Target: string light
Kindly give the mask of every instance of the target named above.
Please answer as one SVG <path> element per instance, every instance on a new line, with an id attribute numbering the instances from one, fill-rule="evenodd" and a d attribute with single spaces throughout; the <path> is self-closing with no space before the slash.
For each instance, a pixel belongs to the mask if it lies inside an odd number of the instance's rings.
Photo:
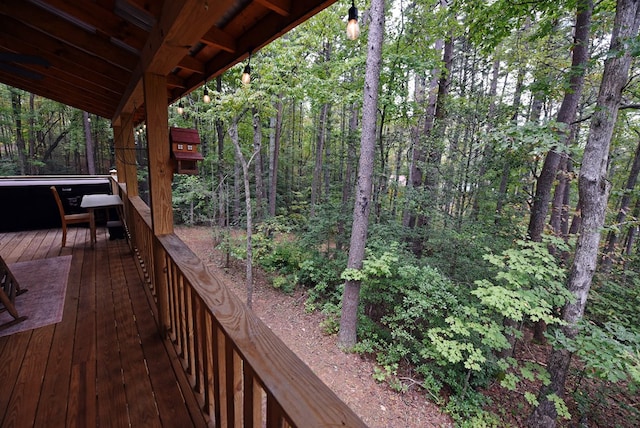
<path id="1" fill-rule="evenodd" d="M 241 80 L 244 85 L 248 85 L 251 81 L 251 69 L 250 64 L 251 56 L 251 52 L 249 52 L 249 56 L 247 64 L 244 68 L 242 75 Z"/>
<path id="2" fill-rule="evenodd" d="M 177 110 L 178 114 L 183 115 L 184 113 L 184 106 L 182 101 L 181 99 L 178 105 Z"/>
<path id="3" fill-rule="evenodd" d="M 211 102 L 211 99 L 209 95 L 208 89 L 205 82 L 204 89 L 204 94 L 203 98 L 204 102 L 208 104 L 209 103 Z"/>
<path id="4" fill-rule="evenodd" d="M 359 37 L 360 31 L 358 21 L 358 11 L 355 5 L 354 0 L 352 0 L 352 5 L 348 11 L 348 22 L 346 31 L 347 33 L 347 37 L 351 40 L 355 40 Z"/>

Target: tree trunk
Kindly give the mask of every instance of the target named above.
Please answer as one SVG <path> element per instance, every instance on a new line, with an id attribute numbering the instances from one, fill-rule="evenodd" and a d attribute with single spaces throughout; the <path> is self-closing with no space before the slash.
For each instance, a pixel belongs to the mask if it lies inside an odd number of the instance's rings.
<path id="1" fill-rule="evenodd" d="M 233 224 L 237 226 L 240 222 L 241 209 L 240 202 L 240 196 L 241 174 L 241 168 L 240 161 L 236 158 L 234 164 L 234 181 L 233 190 L 234 194 L 233 205 Z"/>
<path id="2" fill-rule="evenodd" d="M 638 231 L 638 227 L 639 226 L 635 225 L 630 228 L 627 236 L 625 242 L 625 255 L 631 255 L 635 241 L 636 236 Z M 632 215 L 633 219 L 637 219 L 640 214 L 640 199 L 638 199 L 635 204 Z"/>
<path id="3" fill-rule="evenodd" d="M 570 131 L 571 125 L 575 120 L 579 101 L 582 91 L 586 66 L 589 59 L 589 40 L 593 0 L 584 0 L 577 3 L 577 8 L 574 41 L 572 52 L 572 69 L 568 87 L 566 91 L 560 108 L 558 112 L 557 121 L 565 126 L 560 135 L 560 147 L 565 148 L 569 146 Z M 555 146 L 546 155 L 541 172 L 536 183 L 536 189 L 528 229 L 528 238 L 535 242 L 541 242 L 552 192 L 562 154 Z M 546 327 L 544 323 L 540 321 L 535 324 L 533 339 L 539 343 L 547 343 L 544 334 Z"/>
<path id="4" fill-rule="evenodd" d="M 279 95 L 278 100 L 276 103 L 276 118 L 272 118 L 271 127 L 271 134 L 269 152 L 269 215 L 273 217 L 276 215 L 277 178 L 278 174 L 278 161 L 280 149 L 281 132 L 282 124 L 282 114 L 283 110 L 282 95 Z"/>
<path id="5" fill-rule="evenodd" d="M 327 130 L 327 123 L 329 111 L 329 104 L 327 103 L 322 105 L 318 122 L 318 131 L 315 152 L 315 159 L 312 182 L 310 208 L 310 217 L 315 217 L 315 206 L 319 203 L 322 184 L 323 170 L 323 159 L 325 151 L 325 147 Z"/>
<path id="6" fill-rule="evenodd" d="M 261 150 L 262 140 L 262 128 L 260 119 L 260 115 L 257 109 L 253 107 L 252 112 L 253 135 L 254 163 L 255 186 L 256 188 L 255 196 L 256 200 L 256 212 L 255 217 L 258 222 L 264 215 L 264 200 L 265 190 L 263 182 L 263 174 Z"/>
<path id="7" fill-rule="evenodd" d="M 89 175 L 95 175 L 96 173 L 95 157 L 94 156 L 95 153 L 93 137 L 91 131 L 91 121 L 89 117 L 89 113 L 83 110 L 83 120 L 84 130 L 86 145 L 86 152 L 87 170 Z"/>
<path id="8" fill-rule="evenodd" d="M 566 218 L 565 213 L 567 209 L 565 205 L 565 200 L 569 184 L 569 180 L 567 168 L 568 162 L 568 157 L 566 153 L 563 153 L 560 162 L 558 169 L 557 176 L 558 181 L 555 187 L 552 203 L 551 217 L 549 223 L 555 235 L 564 237 L 562 229 L 562 224 L 563 218 Z"/>
<path id="9" fill-rule="evenodd" d="M 29 119 L 29 131 L 28 144 L 29 158 L 31 161 L 29 167 L 29 174 L 34 175 L 38 174 L 38 168 L 33 160 L 37 159 L 36 153 L 37 151 L 36 147 L 35 122 L 35 94 L 30 93 L 29 100 L 29 108 L 30 112 Z"/>
<path id="10" fill-rule="evenodd" d="M 225 182 L 224 167 L 224 137 L 225 133 L 224 128 L 224 124 L 221 119 L 217 119 L 215 123 L 217 138 L 217 154 L 218 160 L 217 165 L 218 187 L 218 226 L 222 228 L 228 225 L 229 221 L 227 214 L 228 199 L 225 190 L 226 186 L 222 184 Z M 216 79 L 216 89 L 220 94 L 222 91 L 222 80 L 220 75 Z"/>
<path id="11" fill-rule="evenodd" d="M 347 265 L 347 269 L 360 270 L 362 266 L 367 238 L 369 213 L 371 208 L 371 190 L 373 179 L 373 171 L 376 136 L 376 127 L 378 96 L 385 17 L 384 10 L 384 0 L 372 0 L 370 12 L 370 23 L 367 47 L 367 54 L 363 96 L 362 128 L 361 147 L 355 204 L 353 214 L 353 225 Z M 351 279 L 346 281 L 342 298 L 342 309 L 338 342 L 342 348 L 349 349 L 356 345 L 357 337 L 357 319 L 359 302 L 360 280 Z"/>
<path id="12" fill-rule="evenodd" d="M 259 151 L 261 147 L 254 147 L 254 152 L 248 163 L 243 156 L 239 141 L 237 125 L 239 118 L 233 120 L 229 129 L 229 134 L 235 148 L 236 157 L 241 165 L 243 174 L 243 179 L 245 194 L 246 222 L 246 289 L 247 295 L 246 304 L 250 309 L 252 306 L 253 285 L 252 264 L 253 259 L 252 252 L 252 216 L 251 199 L 249 175 L 249 165 L 255 156 Z"/>
<path id="13" fill-rule="evenodd" d="M 25 141 L 23 136 L 22 123 L 22 119 L 21 96 L 17 89 L 11 88 L 10 89 L 12 100 L 12 108 L 14 117 L 16 137 L 16 144 L 18 152 L 18 162 L 20 175 L 25 175 L 26 173 L 27 162 Z"/>
<path id="14" fill-rule="evenodd" d="M 637 182 L 638 176 L 640 172 L 640 142 L 636 149 L 631 170 L 629 174 L 624 194 L 621 199 L 619 212 L 616 217 L 616 227 L 620 227 L 625 220 L 631 203 L 631 196 Z M 608 234 L 602 262 L 602 268 L 606 273 L 610 270 L 618 241 L 619 234 L 612 230 Z"/>
<path id="15" fill-rule="evenodd" d="M 342 188 L 341 215 L 337 225 L 337 235 L 336 244 L 338 250 L 342 248 L 343 244 L 346 244 L 345 227 L 345 222 L 348 215 L 349 205 L 352 198 L 352 191 L 356 170 L 355 166 L 358 122 L 358 109 L 355 103 L 351 105 L 347 141 L 347 155 L 345 171 Z"/>
<path id="16" fill-rule="evenodd" d="M 480 209 L 480 205 L 479 203 L 485 192 L 482 190 L 486 187 L 485 178 L 488 163 L 492 157 L 493 153 L 493 150 L 491 146 L 486 146 L 483 151 L 478 173 L 477 188 L 474 197 L 471 218 L 476 221 L 478 220 Z M 500 67 L 500 59 L 494 59 L 492 70 L 492 76 L 488 96 L 490 100 L 487 117 L 486 131 L 487 135 L 493 129 L 497 106 L 496 98 Z"/>
<path id="17" fill-rule="evenodd" d="M 574 42 L 572 49 L 572 65 L 568 88 L 565 92 L 563 100 L 557 116 L 557 122 L 564 124 L 565 129 L 560 131 L 560 148 L 567 148 L 569 141 L 571 124 L 575 121 L 578 104 L 581 96 L 586 68 L 589 57 L 589 39 L 593 4 L 592 0 L 578 1 L 577 9 Z M 553 186 L 562 154 L 555 146 L 546 155 L 540 175 L 536 183 L 536 189 L 528 230 L 528 235 L 531 240 L 537 242 L 541 241 Z"/>
<path id="18" fill-rule="evenodd" d="M 440 66 L 431 70 L 427 96 L 425 96 L 426 87 L 426 80 L 423 76 L 417 75 L 415 81 L 414 97 L 418 105 L 423 105 L 424 111 L 424 120 L 422 130 L 417 124 L 412 131 L 412 156 L 409 168 L 409 173 L 408 186 L 407 190 L 409 194 L 413 193 L 413 199 L 422 199 L 417 196 L 417 192 L 421 192 L 424 180 L 424 173 L 426 153 L 426 140 L 432 131 L 435 117 L 438 89 L 438 83 L 442 72 Z M 410 209 L 404 212 L 403 221 L 403 226 L 411 229 L 415 229 L 418 219 L 418 214 L 413 210 Z M 442 51 L 444 47 L 444 42 L 441 38 L 435 41 L 434 51 L 438 52 Z M 413 246 L 418 245 L 411 237 L 409 240 Z"/>
<path id="19" fill-rule="evenodd" d="M 578 332 L 578 323 L 582 318 L 596 265 L 600 239 L 600 232 L 603 227 L 610 186 L 607 179 L 607 170 L 609 149 L 620 103 L 622 90 L 627 82 L 631 59 L 626 41 L 631 40 L 637 35 L 639 18 L 638 0 L 618 0 L 610 49 L 605 65 L 601 84 L 579 175 L 579 190 L 582 207 L 582 220 L 574 259 L 568 280 L 568 289 L 575 297 L 575 301 L 566 304 L 562 311 L 562 319 L 567 324 L 561 327 L 564 334 L 571 339 L 575 338 Z M 550 375 L 551 383 L 541 388 L 538 398 L 539 404 L 528 419 L 529 427 L 555 428 L 557 413 L 554 403 L 548 398 L 552 393 L 562 397 L 564 392 L 564 383 L 568 372 L 571 354 L 565 349 L 553 349 L 549 358 L 548 370 Z"/>

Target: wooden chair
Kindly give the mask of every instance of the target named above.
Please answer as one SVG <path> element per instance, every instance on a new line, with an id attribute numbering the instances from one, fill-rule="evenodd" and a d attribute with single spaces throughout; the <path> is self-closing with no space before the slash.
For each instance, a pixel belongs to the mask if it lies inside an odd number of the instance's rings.
<path id="1" fill-rule="evenodd" d="M 17 296 L 27 291 L 26 289 L 21 289 L 13 274 L 12 274 L 4 260 L 0 256 L 0 312 L 7 311 L 14 319 L 10 321 L 0 324 L 0 330 L 23 321 L 28 318 L 25 316 L 20 316 L 14 304 L 16 296 Z"/>
<path id="2" fill-rule="evenodd" d="M 62 236 L 62 247 L 65 247 L 66 243 L 67 229 L 67 224 L 72 224 L 87 223 L 91 224 L 92 215 L 93 214 L 89 212 L 76 214 L 65 214 L 64 208 L 60 197 L 55 186 L 50 187 L 56 201 L 61 219 L 63 235 Z"/>

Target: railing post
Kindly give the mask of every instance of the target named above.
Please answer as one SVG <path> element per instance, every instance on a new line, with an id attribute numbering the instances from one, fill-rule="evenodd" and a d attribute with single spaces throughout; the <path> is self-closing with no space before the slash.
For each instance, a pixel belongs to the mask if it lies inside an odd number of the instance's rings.
<path id="1" fill-rule="evenodd" d="M 158 239 L 154 236 L 153 240 L 154 276 L 156 282 L 154 285 L 156 292 L 158 304 L 158 309 L 160 328 L 160 332 L 163 338 L 167 338 L 171 323 L 169 309 L 169 293 L 168 266 L 166 253 Z"/>

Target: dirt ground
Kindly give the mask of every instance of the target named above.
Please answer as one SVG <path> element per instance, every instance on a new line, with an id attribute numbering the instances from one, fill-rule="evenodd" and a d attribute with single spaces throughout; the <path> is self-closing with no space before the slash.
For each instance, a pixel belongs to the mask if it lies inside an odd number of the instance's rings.
<path id="1" fill-rule="evenodd" d="M 441 413 L 437 406 L 427 401 L 423 392 L 413 386 L 405 394 L 392 391 L 386 384 L 376 382 L 373 377 L 374 364 L 356 354 L 348 354 L 339 350 L 336 344 L 336 337 L 324 334 L 320 326 L 323 316 L 318 313 L 306 313 L 304 307 L 305 295 L 299 291 L 289 295 L 274 289 L 260 272 L 254 272 L 253 310 L 315 373 L 327 385 L 371 428 L 421 427 L 453 427 L 452 419 Z M 187 227 L 181 226 L 176 228 L 176 233 L 205 263 L 211 272 L 245 302 L 246 298 L 244 287 L 244 265 L 237 261 L 232 261 L 230 268 L 225 270 L 223 254 L 214 249 L 211 229 L 207 227 Z"/>

